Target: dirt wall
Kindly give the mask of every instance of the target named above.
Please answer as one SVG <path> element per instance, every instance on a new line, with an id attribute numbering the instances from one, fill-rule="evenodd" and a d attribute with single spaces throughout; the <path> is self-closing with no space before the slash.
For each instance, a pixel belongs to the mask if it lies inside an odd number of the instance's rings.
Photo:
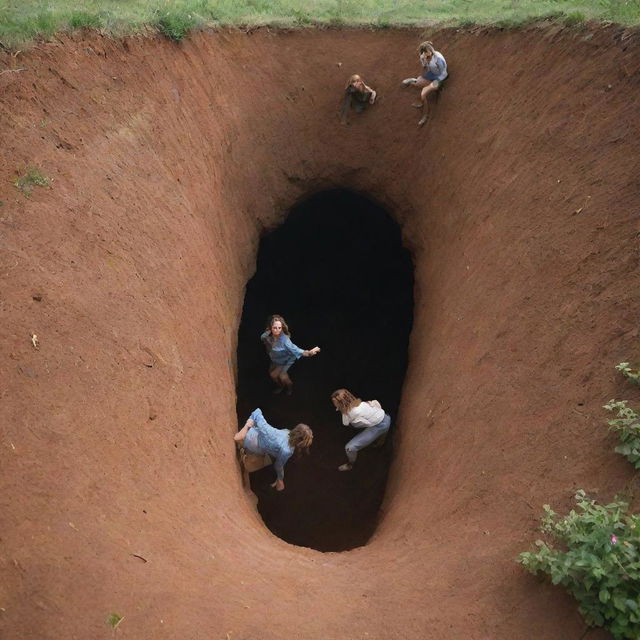
<path id="1" fill-rule="evenodd" d="M 126 617 L 116 631 L 122 638 L 551 638 L 580 636 L 583 626 L 572 600 L 524 573 L 512 559 L 531 542 L 542 502 L 566 507 L 579 486 L 605 499 L 633 479 L 629 464 L 614 453 L 600 405 L 612 396 L 639 399 L 611 368 L 638 349 L 638 105 L 639 37 L 612 27 L 598 30 L 444 31 L 430 35 L 449 60 L 451 75 L 425 130 L 417 130 L 411 91 L 400 89 L 399 80 L 416 72 L 417 31 L 205 32 L 180 45 L 144 38 L 115 41 L 90 34 L 39 46 L 26 54 L 0 56 L 1 68 L 26 68 L 0 76 L 0 173 L 2 446 L 0 628 L 9 638 L 101 638 L 113 634 L 105 619 L 114 611 Z M 415 259 L 416 312 L 393 467 L 379 528 L 368 546 L 342 554 L 324 554 L 286 544 L 268 533 L 241 485 L 231 437 L 236 428 L 234 384 L 237 331 L 245 282 L 252 273 L 260 230 L 275 225 L 302 196 L 330 186 L 366 192 L 394 213 Z M 376 106 L 343 128 L 336 117 L 344 81 L 356 70 L 381 94 Z M 31 165 L 53 181 L 25 198 L 11 183 Z"/>

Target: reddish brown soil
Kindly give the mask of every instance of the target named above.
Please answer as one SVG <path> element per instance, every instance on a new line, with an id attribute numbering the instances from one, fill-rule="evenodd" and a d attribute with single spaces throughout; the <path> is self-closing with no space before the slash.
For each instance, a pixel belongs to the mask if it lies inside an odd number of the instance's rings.
<path id="1" fill-rule="evenodd" d="M 526 574 L 513 559 L 534 537 L 542 502 L 566 509 L 576 488 L 584 487 L 605 501 L 635 478 L 629 464 L 614 452 L 601 404 L 613 396 L 640 402 L 640 394 L 617 376 L 613 364 L 638 355 L 638 147 L 640 64 L 638 36 L 612 27 L 599 30 L 445 31 L 431 35 L 450 63 L 451 76 L 426 130 L 417 131 L 411 91 L 399 88 L 399 80 L 415 71 L 416 31 L 202 33 L 182 45 L 140 38 L 117 42 L 97 37 L 59 41 L 18 56 L 0 55 L 1 68 L 27 68 L 0 76 L 1 379 L 0 634 L 10 639 L 110 638 L 109 613 L 125 615 L 116 635 L 133 639 L 448 639 L 579 638 L 584 627 L 570 597 Z M 297 199 L 329 186 L 365 192 L 386 206 L 400 223 L 415 261 L 415 316 L 395 449 L 380 525 L 368 545 L 345 553 L 324 553 L 286 544 L 268 532 L 241 484 L 231 436 L 236 429 L 234 363 L 244 284 L 252 273 L 260 230 L 277 224 Z M 338 124 L 337 107 L 345 78 L 356 69 L 380 92 L 380 103 L 344 128 Z M 37 166 L 54 181 L 25 199 L 11 184 L 27 166 Z"/>

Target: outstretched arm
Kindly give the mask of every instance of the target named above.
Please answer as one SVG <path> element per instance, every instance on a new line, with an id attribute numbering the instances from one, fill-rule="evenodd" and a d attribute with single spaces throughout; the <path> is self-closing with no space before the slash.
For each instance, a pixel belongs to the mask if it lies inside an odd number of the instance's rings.
<path id="1" fill-rule="evenodd" d="M 284 336 L 284 345 L 288 352 L 297 358 L 304 357 L 308 357 L 316 355 L 321 349 L 317 346 L 309 350 L 304 350 L 299 347 L 292 342 L 289 336 Z"/>

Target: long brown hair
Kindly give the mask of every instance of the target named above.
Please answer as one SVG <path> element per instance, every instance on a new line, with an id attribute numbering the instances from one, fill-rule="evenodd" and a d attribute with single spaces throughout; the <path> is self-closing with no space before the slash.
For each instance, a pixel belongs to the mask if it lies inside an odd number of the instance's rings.
<path id="1" fill-rule="evenodd" d="M 309 449 L 313 440 L 313 434 L 311 428 L 307 425 L 303 423 L 300 423 L 289 432 L 289 445 L 294 448 L 295 452 L 298 456 L 303 452 L 309 455 Z"/>
<path id="2" fill-rule="evenodd" d="M 342 388 L 336 390 L 331 395 L 331 400 L 336 399 L 338 410 L 343 414 L 349 413 L 348 411 L 362 402 L 360 398 L 355 397 L 351 392 L 346 389 Z"/>
<path id="3" fill-rule="evenodd" d="M 267 325 L 266 329 L 269 333 L 267 340 L 273 340 L 273 337 L 270 333 L 271 328 L 274 322 L 280 321 L 282 325 L 282 332 L 287 336 L 291 337 L 290 331 L 288 325 L 285 320 L 282 316 L 277 314 L 273 314 L 268 318 Z"/>

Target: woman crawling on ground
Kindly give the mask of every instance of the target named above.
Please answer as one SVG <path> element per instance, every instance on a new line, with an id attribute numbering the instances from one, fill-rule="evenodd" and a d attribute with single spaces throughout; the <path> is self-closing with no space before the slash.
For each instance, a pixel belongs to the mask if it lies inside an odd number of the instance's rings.
<path id="1" fill-rule="evenodd" d="M 299 455 L 303 452 L 308 454 L 313 440 L 313 434 L 311 429 L 308 425 L 301 423 L 291 430 L 283 429 L 277 429 L 268 424 L 259 408 L 256 408 L 252 413 L 241 430 L 234 435 L 234 440 L 242 445 L 246 453 L 256 456 L 263 456 L 268 455 L 272 458 L 277 477 L 275 482 L 271 486 L 280 491 L 284 490 L 284 466 L 293 454 Z"/>
<path id="2" fill-rule="evenodd" d="M 347 443 L 345 447 L 348 462 L 339 466 L 339 471 L 350 471 L 353 467 L 359 451 L 377 440 L 378 444 L 382 444 L 390 427 L 390 416 L 386 414 L 377 400 L 367 401 L 354 397 L 352 393 L 346 389 L 338 389 L 331 394 L 331 400 L 336 410 L 340 412 L 342 417 L 342 423 L 345 427 L 350 425 L 361 430 L 358 434 Z"/>
<path id="3" fill-rule="evenodd" d="M 444 80 L 448 77 L 447 64 L 443 55 L 439 52 L 435 50 L 433 45 L 430 41 L 425 41 L 419 45 L 419 60 L 424 70 L 420 76 L 415 78 L 407 78 L 403 81 L 403 85 L 408 86 L 415 86 L 420 88 L 420 102 L 412 105 L 422 110 L 423 114 L 418 122 L 418 126 L 424 125 L 428 119 L 427 102 L 427 98 L 429 94 L 440 89 Z"/>
<path id="4" fill-rule="evenodd" d="M 309 350 L 303 350 L 291 342 L 289 328 L 283 317 L 279 315 L 272 315 L 269 320 L 267 328 L 260 336 L 266 348 L 271 361 L 269 372 L 271 379 L 278 385 L 273 393 L 280 393 L 283 389 L 291 396 L 293 384 L 288 374 L 289 368 L 301 357 L 312 357 L 321 351 L 317 346 Z"/>
<path id="5" fill-rule="evenodd" d="M 361 113 L 370 104 L 374 104 L 377 96 L 377 92 L 365 84 L 361 77 L 357 74 L 353 74 L 349 79 L 345 89 L 344 99 L 341 111 L 341 120 L 342 124 L 348 124 L 347 115 L 349 110 L 352 105 L 357 113 Z"/>

